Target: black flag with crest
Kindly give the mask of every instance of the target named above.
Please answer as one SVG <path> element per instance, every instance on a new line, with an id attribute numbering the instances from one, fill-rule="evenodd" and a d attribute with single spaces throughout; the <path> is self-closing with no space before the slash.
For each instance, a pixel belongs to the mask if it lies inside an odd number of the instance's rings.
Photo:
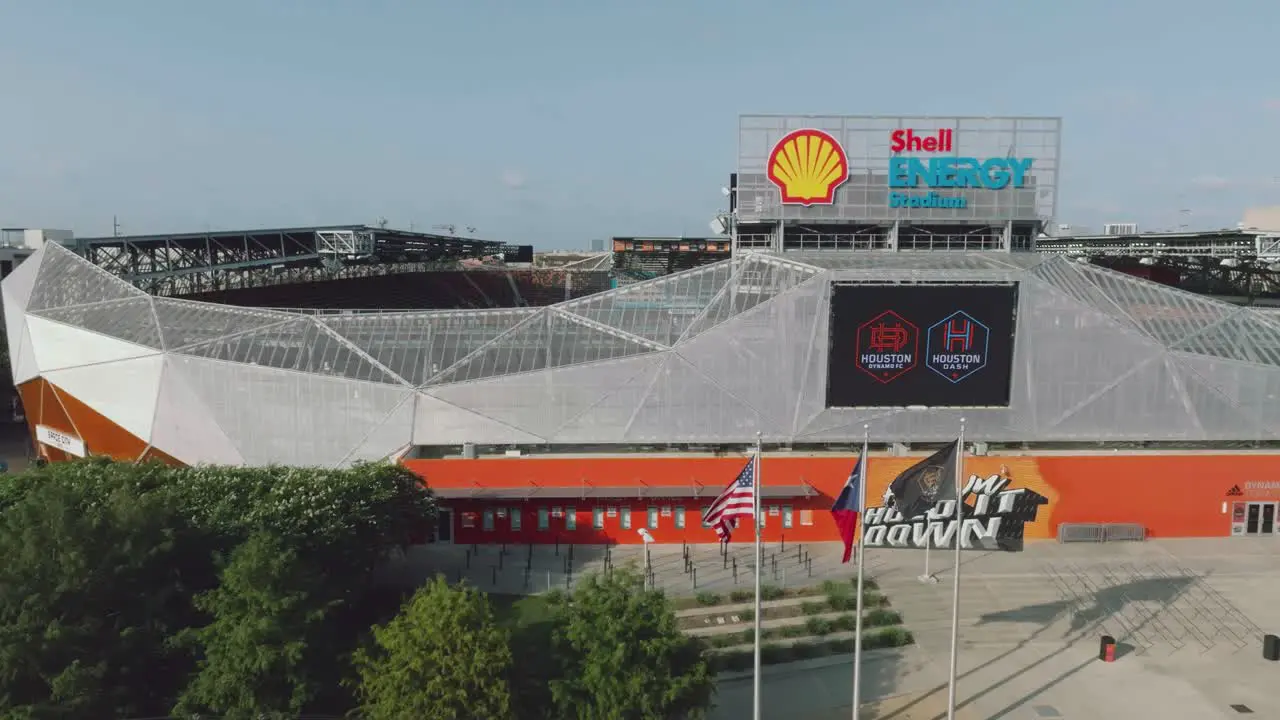
<path id="1" fill-rule="evenodd" d="M 924 513 L 940 501 L 957 499 L 956 482 L 959 439 L 904 471 L 891 482 L 884 498 L 884 505 L 898 510 L 904 518 L 911 518 Z"/>

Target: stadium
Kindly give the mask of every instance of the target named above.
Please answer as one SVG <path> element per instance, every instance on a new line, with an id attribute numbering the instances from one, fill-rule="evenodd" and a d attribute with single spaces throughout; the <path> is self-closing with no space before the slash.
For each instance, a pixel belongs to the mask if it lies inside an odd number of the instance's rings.
<path id="1" fill-rule="evenodd" d="M 51 461 L 92 454 L 180 463 L 340 465 L 391 458 L 419 473 L 447 508 L 435 540 L 462 543 L 634 543 L 643 527 L 660 543 L 715 542 L 698 515 L 735 475 L 758 439 L 766 449 L 761 470 L 764 538 L 807 542 L 837 538 L 827 509 L 845 481 L 866 432 L 875 448 L 867 496 L 875 497 L 928 446 L 964 436 L 972 451 L 964 469 L 990 491 L 1001 539 L 1052 538 L 1074 526 L 1126 524 L 1154 537 L 1274 534 L 1280 490 L 1280 456 L 1269 450 L 1280 437 L 1280 313 L 1172 288 L 1089 259 L 1080 241 L 1043 238 L 1056 213 L 1061 122 L 1058 118 L 747 117 L 740 120 L 738 165 L 730 180 L 726 240 L 616 238 L 611 256 L 583 259 L 567 269 L 514 269 L 532 260 L 532 249 L 357 226 L 232 234 L 83 239 L 45 245 L 3 280 L 3 303 L 12 369 L 38 451 Z M 886 544 L 912 546 L 911 521 L 871 512 Z M 498 256 L 506 271 L 479 268 Z"/>

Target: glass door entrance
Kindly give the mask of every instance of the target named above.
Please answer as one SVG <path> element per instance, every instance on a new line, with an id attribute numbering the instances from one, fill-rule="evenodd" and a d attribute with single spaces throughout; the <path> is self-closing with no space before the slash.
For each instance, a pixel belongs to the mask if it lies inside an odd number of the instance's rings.
<path id="1" fill-rule="evenodd" d="M 1275 533 L 1276 503 L 1248 503 L 1246 513 L 1245 535 L 1267 534 Z"/>
<path id="2" fill-rule="evenodd" d="M 452 514 L 451 510 L 441 508 L 438 512 L 435 530 L 435 542 L 439 543 L 448 544 L 452 544 Z"/>

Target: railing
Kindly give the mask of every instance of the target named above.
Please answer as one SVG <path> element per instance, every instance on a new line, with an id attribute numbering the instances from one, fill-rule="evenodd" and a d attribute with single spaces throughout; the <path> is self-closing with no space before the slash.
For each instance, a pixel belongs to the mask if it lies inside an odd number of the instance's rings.
<path id="1" fill-rule="evenodd" d="M 1091 542 L 1095 543 L 1112 542 L 1140 542 L 1145 540 L 1145 529 L 1142 525 L 1130 523 L 1061 523 L 1058 528 L 1057 538 L 1060 543 L 1070 543 Z"/>
<path id="2" fill-rule="evenodd" d="M 1139 524 L 1127 523 L 1103 524 L 1104 534 L 1104 542 L 1140 542 L 1145 541 L 1145 527 Z"/>

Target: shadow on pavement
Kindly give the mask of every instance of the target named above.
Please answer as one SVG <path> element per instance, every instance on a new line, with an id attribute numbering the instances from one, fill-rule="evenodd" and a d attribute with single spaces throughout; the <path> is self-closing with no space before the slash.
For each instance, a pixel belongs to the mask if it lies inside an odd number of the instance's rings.
<path id="1" fill-rule="evenodd" d="M 1062 637 L 1079 639 L 1086 633 L 1101 630 L 1104 623 L 1135 603 L 1155 603 L 1168 608 L 1196 579 L 1191 577 L 1171 577 L 1162 579 L 1145 579 L 1101 588 L 1091 584 L 1092 596 L 1082 593 L 1070 599 L 1036 604 L 985 614 L 979 620 L 978 625 L 1006 622 L 1041 625 L 1035 632 L 1003 653 L 975 667 L 965 667 L 963 653 L 959 660 L 957 711 L 968 708 L 972 713 L 976 702 L 1068 651 L 1081 653 L 1082 645 L 1070 644 L 1020 668 L 985 688 L 972 692 L 962 684 L 966 677 L 999 663 L 1043 636 L 1057 620 L 1069 616 L 1070 624 Z M 939 714 L 930 705 L 946 698 L 947 686 L 942 684 L 882 716 L 881 720 L 945 717 L 945 704 Z M 1096 652 L 1080 664 L 1019 698 L 989 717 L 1004 717 L 1097 659 Z M 1120 641 L 1117 651 L 1123 646 L 1128 654 L 1136 650 L 1132 644 L 1123 641 L 1130 636 L 1142 632 L 1151 621 L 1150 615 L 1132 627 L 1123 626 L 1126 632 L 1112 632 Z"/>
<path id="2" fill-rule="evenodd" d="M 762 700 L 762 719 L 767 720 L 825 720 L 829 718 L 849 718 L 852 705 L 852 655 L 766 667 L 763 671 Z M 908 650 L 894 649 L 869 652 L 864 656 L 862 676 L 862 697 L 866 699 L 881 698 L 895 694 Z M 715 708 L 708 720 L 739 720 L 752 717 L 753 678 L 749 676 L 719 681 Z"/>

